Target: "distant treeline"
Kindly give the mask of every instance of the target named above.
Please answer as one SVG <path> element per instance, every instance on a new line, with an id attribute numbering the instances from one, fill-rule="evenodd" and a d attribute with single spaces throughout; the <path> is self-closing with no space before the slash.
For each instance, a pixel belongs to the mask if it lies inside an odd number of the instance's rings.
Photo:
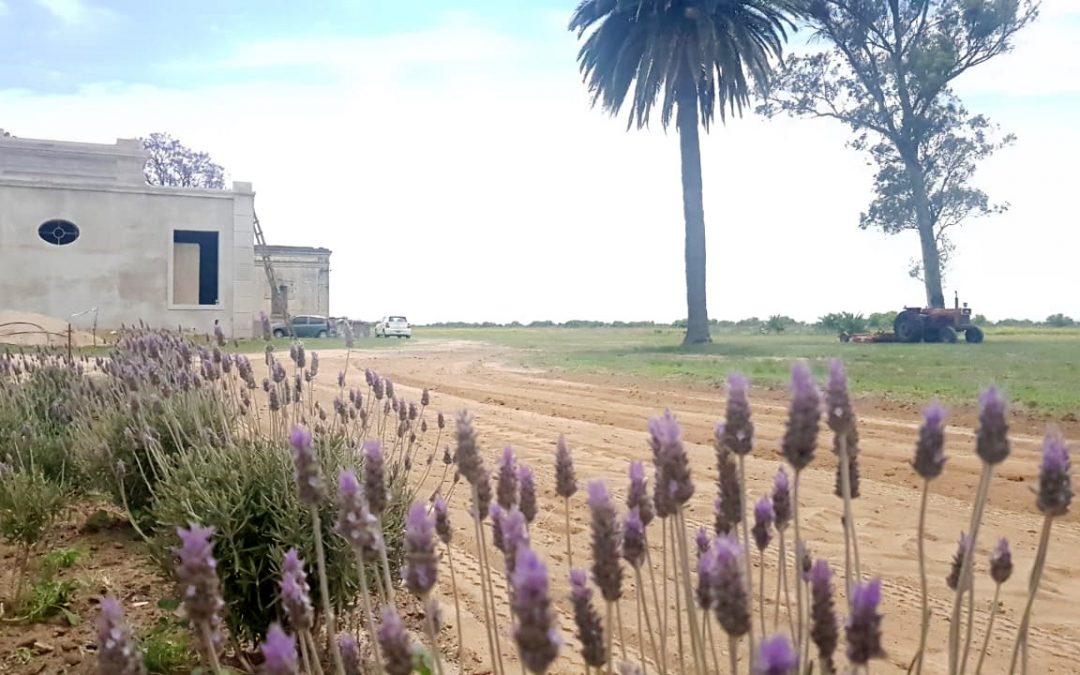
<path id="1" fill-rule="evenodd" d="M 744 331 L 766 333 L 805 332 L 854 333 L 868 331 L 890 331 L 897 312 L 891 311 L 867 314 L 844 312 L 830 313 L 811 323 L 800 321 L 784 315 L 773 315 L 767 318 L 751 317 L 739 320 L 710 320 L 710 327 L 721 330 Z M 466 329 L 509 328 L 685 328 L 686 320 L 679 320 L 669 323 L 649 321 L 618 321 L 572 320 L 561 322 L 540 320 L 527 323 L 515 321 L 509 323 L 452 321 L 427 324 L 430 328 L 461 328 Z M 1047 327 L 1066 328 L 1080 325 L 1076 320 L 1059 312 L 1041 321 L 1008 318 L 993 322 L 980 314 L 973 316 L 972 322 L 981 326 L 1021 327 Z"/>

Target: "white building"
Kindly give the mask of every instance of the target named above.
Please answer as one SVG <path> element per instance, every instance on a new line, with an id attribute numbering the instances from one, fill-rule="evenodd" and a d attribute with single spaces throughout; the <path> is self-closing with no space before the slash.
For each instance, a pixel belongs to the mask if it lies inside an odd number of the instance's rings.
<path id="1" fill-rule="evenodd" d="M 0 309 L 34 312 L 62 319 L 95 307 L 99 326 L 109 329 L 142 321 L 154 327 L 183 328 L 209 333 L 217 320 L 229 336 L 250 337 L 263 301 L 256 296 L 254 252 L 252 184 L 234 181 L 231 190 L 164 188 L 145 184 L 143 169 L 146 155 L 138 140 L 127 139 L 108 145 L 9 138 L 0 133 Z"/>
<path id="2" fill-rule="evenodd" d="M 269 245 L 265 247 L 256 245 L 256 295 L 262 300 L 257 310 L 273 316 L 281 316 L 285 311 L 290 315 L 308 315 L 329 316 L 329 298 L 330 250 L 325 248 Z M 280 293 L 279 297 L 283 307 L 274 304 L 268 280 L 263 267 L 262 256 L 265 252 L 269 254 Z"/>

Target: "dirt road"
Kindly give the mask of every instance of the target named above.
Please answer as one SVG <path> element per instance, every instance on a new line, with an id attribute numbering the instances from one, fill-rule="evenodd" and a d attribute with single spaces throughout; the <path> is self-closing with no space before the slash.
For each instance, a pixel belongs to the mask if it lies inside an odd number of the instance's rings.
<path id="1" fill-rule="evenodd" d="M 531 530 L 532 545 L 547 559 L 566 647 L 552 672 L 581 673 L 568 594 L 565 527 L 561 500 L 554 493 L 553 453 L 557 435 L 564 433 L 573 451 L 581 491 L 572 499 L 571 520 L 574 565 L 587 566 L 591 541 L 584 486 L 591 479 L 605 479 L 623 508 L 629 461 L 651 458 L 646 443 L 646 419 L 670 407 L 682 424 L 697 487 L 689 515 L 691 525 L 710 524 L 716 490 L 712 430 L 724 410 L 723 392 L 619 376 L 574 375 L 525 369 L 512 349 L 454 341 L 392 352 L 380 350 L 352 354 L 350 369 L 369 367 L 392 379 L 407 399 L 418 400 L 420 386 L 433 392 L 432 409 L 452 414 L 465 407 L 473 413 L 490 469 L 506 443 L 535 471 L 541 511 Z M 864 574 L 882 577 L 886 661 L 874 666 L 875 673 L 905 671 L 919 641 L 920 597 L 916 558 L 916 524 L 921 486 L 909 465 L 920 415 L 918 409 L 856 399 L 862 450 L 862 496 L 854 506 Z M 1013 453 L 996 474 L 977 551 L 974 651 L 980 647 L 994 589 L 986 569 L 989 552 L 999 536 L 1009 538 L 1017 568 L 1005 587 L 984 673 L 1006 673 L 1041 523 L 1033 498 L 1042 430 L 1022 420 L 1013 420 Z M 928 575 L 933 616 L 925 673 L 947 673 L 945 650 L 952 596 L 944 583 L 961 529 L 966 529 L 979 469 L 973 450 L 973 419 L 970 409 L 952 416 L 947 440 L 948 464 L 944 476 L 932 484 L 927 522 Z M 1031 673 L 1072 673 L 1080 656 L 1080 530 L 1075 512 L 1056 523 L 1031 635 Z M 840 500 L 833 496 L 835 462 L 829 437 L 822 435 L 816 462 L 802 475 L 801 530 L 815 556 L 827 558 L 837 571 L 838 587 L 842 586 L 843 550 Z M 451 503 L 454 532 L 453 554 L 465 633 L 465 672 L 491 672 L 482 620 L 476 538 L 467 513 L 467 491 L 458 488 Z M 747 464 L 748 490 L 753 501 L 770 489 L 786 415 L 784 392 L 751 391 L 756 431 L 755 449 Z M 492 550 L 502 657 L 509 673 L 520 670 L 512 640 L 501 556 Z M 636 662 L 641 639 L 636 620 L 636 588 L 628 575 L 621 609 L 628 657 Z M 777 557 L 775 543 L 766 555 L 766 610 L 771 630 Z M 670 658 L 666 668 L 655 667 L 649 648 L 649 671 L 677 672 L 675 628 L 664 635 Z M 440 581 L 445 619 L 452 623 L 454 614 L 448 569 L 442 566 Z M 322 353 L 323 372 L 335 374 L 344 364 L 344 353 Z M 333 397 L 333 377 L 320 377 L 325 399 Z M 660 541 L 658 521 L 649 531 L 653 543 Z M 659 578 L 660 558 L 658 546 L 651 555 Z M 755 593 L 760 559 L 753 554 Z M 352 371 L 348 381 L 363 383 L 362 373 Z M 1065 429 L 1075 444 L 1077 428 Z"/>

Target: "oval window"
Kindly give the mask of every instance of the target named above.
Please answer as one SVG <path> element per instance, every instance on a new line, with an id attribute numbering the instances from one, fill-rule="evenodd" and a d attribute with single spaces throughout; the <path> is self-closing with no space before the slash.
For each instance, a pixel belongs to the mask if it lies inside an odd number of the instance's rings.
<path id="1" fill-rule="evenodd" d="M 46 242 L 55 245 L 65 245 L 70 244 L 77 240 L 80 234 L 79 228 L 74 223 L 64 220 L 56 219 L 47 221 L 39 226 L 38 233 L 40 238 Z"/>

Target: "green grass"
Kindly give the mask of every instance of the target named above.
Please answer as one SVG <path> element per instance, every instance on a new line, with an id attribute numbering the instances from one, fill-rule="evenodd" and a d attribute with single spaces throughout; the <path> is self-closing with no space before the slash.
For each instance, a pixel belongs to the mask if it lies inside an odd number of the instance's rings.
<path id="1" fill-rule="evenodd" d="M 418 329 L 414 342 L 453 339 L 482 341 L 521 349 L 521 361 L 527 365 L 597 373 L 624 373 L 651 379 L 682 379 L 720 387 L 729 371 L 740 370 L 761 386 L 784 386 L 788 380 L 791 360 L 807 358 L 816 372 L 823 376 L 830 358 L 841 357 L 845 362 L 853 391 L 919 404 L 935 397 L 951 403 L 973 402 L 979 390 L 992 383 L 1003 387 L 1016 405 L 1052 414 L 1080 411 L 1080 329 L 988 329 L 984 344 L 842 344 L 833 336 L 809 334 L 764 335 L 741 333 L 713 333 L 714 343 L 685 349 L 679 344 L 683 333 L 676 329 L 553 329 Z"/>

